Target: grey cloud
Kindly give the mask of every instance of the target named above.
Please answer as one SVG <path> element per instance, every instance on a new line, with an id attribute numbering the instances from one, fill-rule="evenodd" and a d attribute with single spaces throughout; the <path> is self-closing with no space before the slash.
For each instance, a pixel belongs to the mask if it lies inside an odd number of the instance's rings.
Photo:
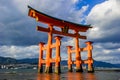
<path id="1" fill-rule="evenodd" d="M 111 43 L 107 42 L 109 43 L 95 43 L 93 47 L 93 57 L 95 60 L 107 62 L 114 63 L 120 63 L 118 60 L 120 60 L 119 54 L 120 52 L 120 48 L 119 43 L 115 43 L 109 42 Z"/>
<path id="2" fill-rule="evenodd" d="M 90 33 L 88 33 L 89 38 L 94 41 L 99 42 L 110 42 L 119 43 L 120 41 L 119 33 L 120 29 L 120 14 L 118 6 L 120 7 L 120 4 L 119 6 L 116 2 L 116 0 L 110 0 L 108 1 L 107 1 L 94 7 L 91 11 L 87 18 L 87 22 L 93 25 L 94 26 L 93 29 L 97 28 L 97 30 L 91 30 Z"/>
<path id="3" fill-rule="evenodd" d="M 119 38 L 120 30 L 120 26 L 119 28 L 120 22 L 119 24 L 120 20 L 120 19 L 115 19 L 117 20 L 113 20 L 108 23 L 103 25 L 100 29 L 98 29 L 100 30 L 95 33 L 94 34 L 92 39 L 90 39 L 96 42 L 110 42 L 119 43 L 120 41 L 120 36 Z M 101 33 L 101 35 L 103 37 L 99 38 L 94 38 L 94 35 L 98 33 Z M 104 20 L 103 19 L 103 21 L 104 21 Z M 97 25 L 96 24 L 96 26 L 97 26 Z M 99 26 L 99 25 L 98 24 L 98 26 Z M 92 36 L 92 35 L 91 34 L 91 36 Z M 90 38 L 90 37 L 89 36 L 89 38 Z"/>
<path id="4" fill-rule="evenodd" d="M 85 7 L 84 5 L 83 9 L 76 11 L 75 11 L 74 5 L 76 4 L 71 1 L 73 0 L 69 1 L 70 0 L 64 1 L 58 0 L 54 2 L 54 3 L 48 0 L 44 0 L 38 1 L 40 0 L 34 1 L 28 1 L 16 0 L 10 1 L 7 4 L 5 0 L 1 0 L 3 1 L 0 1 L 0 11 L 1 9 L 2 13 L 0 13 L 0 29 L 1 27 L 0 34 L 1 32 L 0 36 L 3 38 L 0 38 L 0 45 L 31 45 L 38 44 L 39 41 L 43 41 L 46 42 L 47 40 L 47 34 L 45 33 L 37 32 L 36 29 L 36 25 L 40 25 L 35 21 L 35 19 L 29 17 L 28 14 L 28 10 L 27 5 L 29 5 L 29 4 L 36 9 L 46 13 L 52 16 L 67 20 L 71 21 L 80 22 L 80 18 L 82 18 L 82 16 L 83 12 L 87 10 L 87 6 Z M 63 8 L 64 7 L 66 8 Z"/>
<path id="5" fill-rule="evenodd" d="M 100 43 L 96 43 L 100 45 L 98 46 L 101 46 L 105 49 L 111 49 L 112 50 L 120 48 L 120 43 L 117 43 L 110 42 L 106 43 L 102 43 L 104 44 Z"/>
<path id="6" fill-rule="evenodd" d="M 15 7 L 11 1 L 8 5 L 5 1 L 5 0 L 4 1 L 0 1 L 1 2 L 0 5 L 0 11 L 1 9 L 0 18 L 0 38 L 1 36 L 0 41 L 0 45 L 25 45 L 23 46 L 28 45 L 32 45 L 37 44 L 41 41 L 42 41 L 46 42 L 47 36 L 46 34 L 41 33 L 37 31 L 36 30 L 36 25 L 37 25 L 35 21 L 36 20 L 33 20 L 29 17 L 28 17 L 27 13 L 23 14 L 16 8 Z"/>
<path id="7" fill-rule="evenodd" d="M 16 46 L 13 45 L 9 46 L 0 46 L 0 52 L 5 54 L 0 54 L 0 56 L 10 57 L 19 59 L 24 58 L 29 58 L 27 57 L 32 58 L 38 57 L 39 53 L 39 49 L 37 48 L 40 48 L 36 45 L 26 46 Z"/>
<path id="8" fill-rule="evenodd" d="M 45 41 L 46 43 L 47 35 L 47 34 L 36 31 L 36 25 L 32 24 L 31 25 L 32 21 L 25 19 L 24 21 L 24 17 L 22 20 L 18 21 L 15 22 L 14 20 L 11 24 L 7 24 L 6 26 L 6 24 L 2 27 L 3 31 L 2 29 L 0 36 L 2 36 L 2 38 L 0 40 L 0 44 L 3 45 L 32 45 L 37 44 L 41 41 Z"/>

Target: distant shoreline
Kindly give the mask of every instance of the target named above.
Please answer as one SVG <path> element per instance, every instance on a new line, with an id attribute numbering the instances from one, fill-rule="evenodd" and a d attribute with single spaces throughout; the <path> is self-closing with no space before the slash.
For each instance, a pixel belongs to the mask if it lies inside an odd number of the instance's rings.
<path id="1" fill-rule="evenodd" d="M 120 72 L 120 68 L 95 68 L 94 71 L 116 71 Z M 37 72 L 37 67 L 36 69 L 30 68 L 21 68 L 17 69 L 0 69 L 0 71 L 5 70 L 11 70 L 9 71 L 14 70 L 36 70 Z M 67 72 L 67 69 L 60 69 L 62 70 L 66 70 Z M 87 69 L 83 69 L 86 71 L 87 71 Z M 74 70 L 76 69 L 72 69 Z M 75 71 L 73 71 L 73 72 L 74 72 Z"/>
<path id="2" fill-rule="evenodd" d="M 95 69 L 95 71 L 116 71 L 120 72 L 120 68 L 105 68 L 101 69 Z"/>

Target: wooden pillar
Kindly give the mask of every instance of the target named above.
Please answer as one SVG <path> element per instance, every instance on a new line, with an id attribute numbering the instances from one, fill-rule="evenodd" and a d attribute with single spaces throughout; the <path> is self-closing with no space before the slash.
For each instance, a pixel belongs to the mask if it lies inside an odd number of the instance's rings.
<path id="1" fill-rule="evenodd" d="M 75 49 L 76 59 L 76 63 L 75 61 L 76 65 L 76 72 L 82 72 L 83 71 L 82 67 L 82 63 L 81 56 L 79 49 L 79 36 L 78 38 L 79 34 L 77 30 L 76 32 L 75 45 Z"/>
<path id="2" fill-rule="evenodd" d="M 50 60 L 52 56 L 52 49 L 50 48 L 52 44 L 52 34 L 53 26 L 52 25 L 48 25 L 50 31 L 48 33 L 48 41 L 47 45 L 46 58 L 46 62 L 45 73 L 52 73 L 52 62 L 50 62 Z"/>
<path id="3" fill-rule="evenodd" d="M 68 71 L 71 72 L 72 72 L 72 61 L 71 50 L 72 46 L 67 46 L 68 51 L 67 49 L 68 55 Z"/>
<path id="4" fill-rule="evenodd" d="M 42 62 L 43 56 L 43 50 L 42 49 L 45 43 L 40 42 L 39 45 L 40 51 L 39 49 L 39 54 L 38 67 L 38 72 L 42 73 L 43 71 L 43 66 Z"/>
<path id="5" fill-rule="evenodd" d="M 55 73 L 58 73 L 56 74 L 61 73 L 60 66 L 61 57 L 60 56 L 60 46 L 61 44 L 60 39 L 63 37 L 57 36 L 55 37 L 56 43 L 56 52 L 55 65 Z"/>
<path id="6" fill-rule="evenodd" d="M 92 51 L 93 48 L 92 43 L 94 42 L 89 41 L 87 42 L 86 42 L 88 54 L 88 72 L 94 72 L 93 64 Z"/>

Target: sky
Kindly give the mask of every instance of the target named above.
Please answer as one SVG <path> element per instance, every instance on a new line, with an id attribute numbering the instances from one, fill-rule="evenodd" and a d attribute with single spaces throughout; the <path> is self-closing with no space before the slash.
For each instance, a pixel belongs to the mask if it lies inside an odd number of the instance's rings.
<path id="1" fill-rule="evenodd" d="M 87 40 L 85 40 L 79 39 L 80 43 L 80 47 L 85 47 L 85 43 L 83 42 L 89 41 L 93 41 L 93 58 L 94 60 L 107 62 L 115 64 L 120 64 L 120 36 L 119 38 L 120 26 L 120 0 L 53 0 L 4 0 L 0 0 L 0 56 L 6 57 L 10 57 L 18 59 L 27 58 L 38 58 L 39 52 L 39 48 L 38 44 L 39 42 L 43 42 L 47 43 L 47 33 L 40 32 L 36 31 L 36 26 L 39 25 L 45 25 L 42 23 L 36 22 L 36 20 L 28 16 L 28 5 L 44 13 L 54 17 L 69 21 L 80 24 L 92 24 L 90 25 L 94 27 L 83 34 L 87 36 Z M 75 46 L 74 41 L 74 39 L 69 37 L 63 37 L 61 46 L 61 55 L 62 59 L 66 59 L 67 61 L 67 50 L 66 46 L 70 45 Z M 87 52 L 81 52 L 82 59 L 87 59 Z M 55 51 L 54 49 L 53 52 L 53 56 L 54 58 Z M 73 58 L 75 58 L 75 55 L 73 55 Z"/>

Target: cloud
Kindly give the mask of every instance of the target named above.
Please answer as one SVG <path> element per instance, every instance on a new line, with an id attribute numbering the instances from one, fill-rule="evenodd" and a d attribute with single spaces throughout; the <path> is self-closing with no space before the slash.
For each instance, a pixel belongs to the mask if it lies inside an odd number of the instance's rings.
<path id="1" fill-rule="evenodd" d="M 75 4 L 79 1 L 77 0 L 55 0 L 54 2 L 50 0 L 35 0 L 37 1 L 29 0 L 31 1 L 25 0 L 15 0 L 9 1 L 9 5 L 5 0 L 1 0 L 0 3 L 0 10 L 3 12 L 1 13 L 0 14 L 0 34 L 1 32 L 0 36 L 3 38 L 0 38 L 0 56 L 7 56 L 17 58 L 38 57 L 38 49 L 37 45 L 40 41 L 43 42 L 47 42 L 47 33 L 44 33 L 36 31 L 36 25 L 44 25 L 37 22 L 32 18 L 28 16 L 28 8 L 27 6 L 29 5 L 33 7 L 38 10 L 55 17 L 66 20 L 74 22 L 79 23 L 83 20 L 85 15 L 83 13 L 88 9 L 89 5 L 83 6 L 81 9 L 77 10 Z M 61 53 L 65 53 L 66 54 L 61 54 L 63 59 L 63 55 L 65 60 L 67 57 L 67 50 L 66 46 L 69 44 L 73 45 L 73 41 L 69 39 L 65 39 L 61 40 L 67 45 L 61 45 L 64 47 L 61 49 Z M 68 40 L 67 41 L 67 42 L 64 41 Z M 55 52 L 55 50 L 52 51 Z"/>
<path id="2" fill-rule="evenodd" d="M 0 56 L 10 57 L 19 59 L 26 58 L 34 58 L 38 57 L 39 51 L 39 47 L 37 45 L 25 46 L 16 46 L 12 45 L 10 46 L 0 46 L 0 54 L 1 52 Z"/>
<path id="3" fill-rule="evenodd" d="M 88 39 L 91 40 L 95 42 L 94 45 L 93 56 L 95 60 L 103 61 L 113 63 L 119 63 L 120 57 L 119 59 L 120 47 L 120 38 L 118 37 L 119 35 L 120 25 L 119 21 L 120 23 L 120 9 L 119 11 L 120 4 L 119 6 L 120 1 L 118 0 L 108 0 L 104 2 L 96 5 L 97 6 L 94 6 L 88 15 L 86 19 L 88 20 L 86 20 L 88 24 L 92 24 L 93 27 L 90 31 L 89 29 L 88 35 Z"/>
<path id="4" fill-rule="evenodd" d="M 120 62 L 119 63 L 120 58 L 119 55 L 120 51 L 120 47 L 115 48 L 117 44 L 115 43 L 103 43 L 105 44 L 100 43 L 96 43 L 95 45 L 94 43 L 93 53 L 93 57 L 95 60 L 107 62 L 117 64 L 115 63 L 119 64 Z M 108 48 L 108 47 L 112 47 L 113 48 Z M 112 44 L 112 45 L 111 46 L 111 44 Z M 119 45 L 119 44 L 118 43 L 118 45 Z"/>
<path id="5" fill-rule="evenodd" d="M 24 58 L 38 58 L 39 52 L 39 47 L 38 45 L 24 46 L 18 46 L 10 45 L 12 46 L 7 46 L 3 45 L 5 46 L 0 46 L 0 54 L 1 52 L 0 56 L 10 57 L 19 59 Z M 111 49 L 109 48 L 105 48 L 103 47 L 105 46 L 101 45 L 101 43 L 95 43 L 93 47 L 95 48 L 93 48 L 93 52 L 92 56 L 93 54 L 93 59 L 95 60 L 107 62 L 113 63 L 116 64 L 114 63 L 119 63 L 120 57 L 119 58 L 120 49 L 119 47 L 114 49 L 115 48 Z M 67 60 L 68 56 L 67 55 L 67 50 L 66 46 L 69 45 L 74 45 L 72 46 L 76 45 L 74 44 L 74 40 L 72 39 L 71 39 L 67 42 L 62 42 L 61 49 L 61 56 L 62 60 Z M 87 51 L 85 52 L 81 52 L 81 56 L 83 60 L 87 59 Z M 109 46 L 113 47 L 117 44 L 112 44 L 114 46 L 111 46 L 111 44 L 112 43 L 105 43 L 107 44 L 103 44 L 106 46 Z M 53 49 L 53 57 L 55 57 L 54 54 L 55 56 L 54 52 L 55 54 L 55 49 Z M 74 61 L 75 55 L 72 56 L 72 57 Z M 46 55 L 46 53 L 44 53 L 44 58 Z M 83 47 L 82 45 L 81 47 Z M 74 47 L 72 48 L 74 49 Z"/>
<path id="6" fill-rule="evenodd" d="M 118 4 L 118 0 L 108 0 L 104 2 L 100 4 L 99 4 L 94 7 L 93 8 L 87 17 L 87 23 L 89 23 L 93 25 L 93 29 L 91 30 L 90 31 L 88 35 L 89 38 L 95 41 L 104 42 L 120 42 L 120 38 L 118 37 L 119 35 L 120 25 L 119 21 L 120 23 L 120 11 L 119 9 L 120 5 Z"/>
<path id="7" fill-rule="evenodd" d="M 2 0 L 0 2 L 0 11 L 3 13 L 0 13 L 0 30 L 1 34 L 0 35 L 2 38 L 0 38 L 0 45 L 17 45 L 22 46 L 35 45 L 39 43 L 39 41 L 42 41 L 47 42 L 47 34 L 36 31 L 36 25 L 43 25 L 39 23 L 38 23 L 32 18 L 28 16 L 28 8 L 27 6 L 29 5 L 33 7 L 38 10 L 55 17 L 70 21 L 79 23 L 80 22 L 85 18 L 82 17 L 84 17 L 83 13 L 86 11 L 89 6 L 84 6 L 80 9 L 78 10 L 74 9 L 76 8 L 75 5 L 78 1 L 76 0 L 65 0 L 67 1 L 61 0 L 57 0 L 53 2 L 54 1 L 48 0 L 38 0 L 34 1 L 22 0 L 15 0 L 9 1 L 9 4 L 5 2 L 7 1 Z"/>

